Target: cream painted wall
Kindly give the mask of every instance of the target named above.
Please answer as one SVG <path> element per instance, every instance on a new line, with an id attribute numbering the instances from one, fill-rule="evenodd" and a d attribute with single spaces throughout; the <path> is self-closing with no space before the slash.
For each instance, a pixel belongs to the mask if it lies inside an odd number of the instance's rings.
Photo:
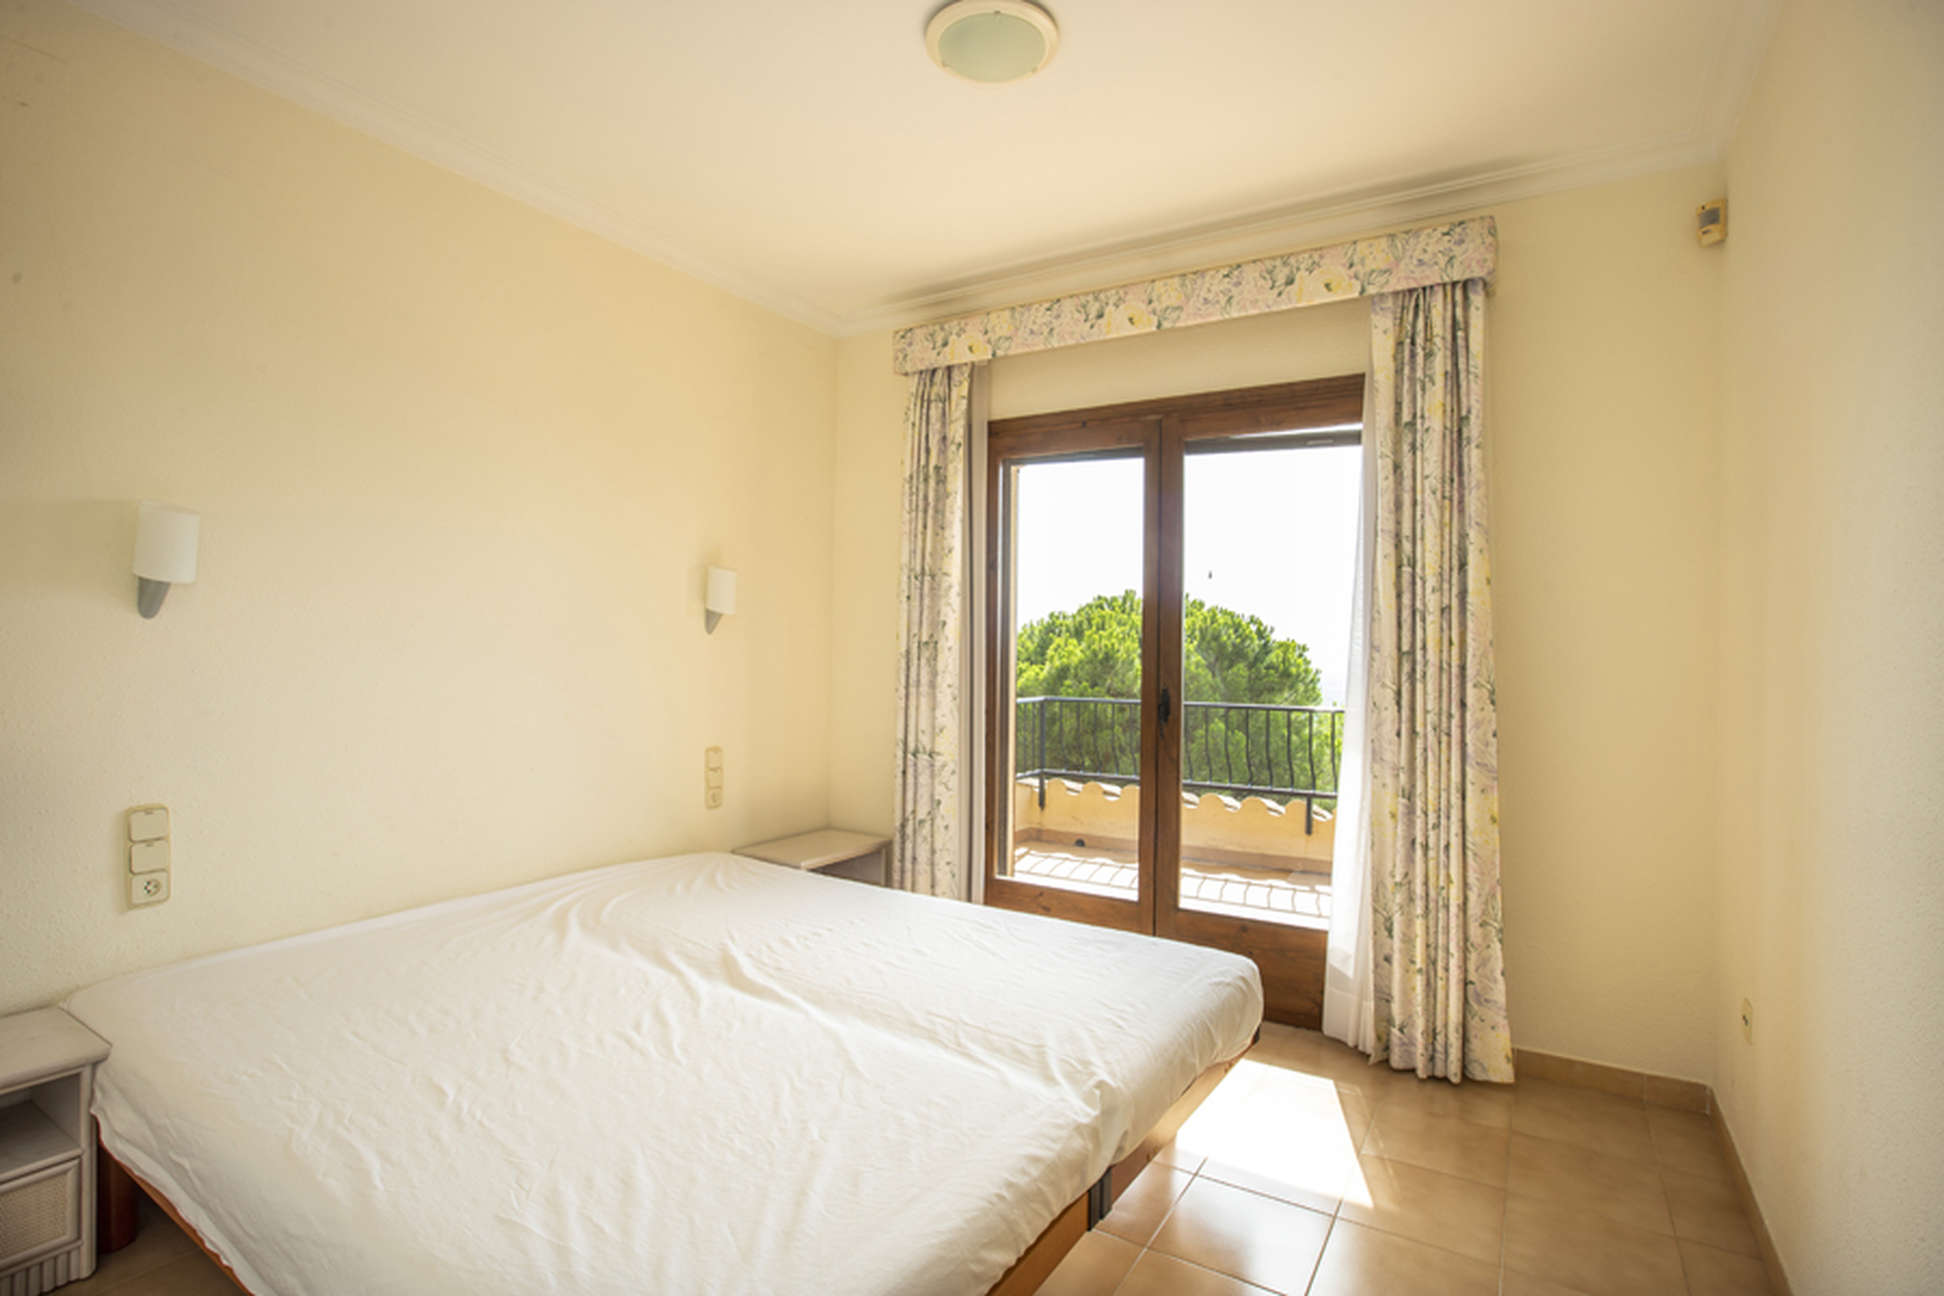
<path id="1" fill-rule="evenodd" d="M 0 880 L 0 1012 L 40 1002 L 115 971 L 623 858 L 740 842 L 824 821 L 835 343 L 64 6 L 30 0 L 0 10 Z M 202 572 L 149 623 L 136 617 L 129 566 L 135 501 L 151 496 L 203 512 Z M 175 898 L 157 909 L 129 911 L 123 897 L 122 810 L 153 799 L 175 810 Z M 715 559 L 742 571 L 741 609 L 711 638 L 701 630 L 701 568 Z M 727 748 L 728 807 L 702 809 L 702 747 Z"/>
<path id="2" fill-rule="evenodd" d="M 1703 1081 L 1711 1071 L 1714 897 L 1714 596 L 1719 257 L 1694 241 L 1693 208 L 1719 192 L 1719 172 L 1701 167 L 1499 207 L 1501 270 L 1488 312 L 1487 382 L 1501 742 L 1501 812 L 1506 948 L 1515 1045 Z"/>
<path id="3" fill-rule="evenodd" d="M 1719 260 L 1694 245 L 1691 210 L 1719 189 L 1718 171 L 1703 167 L 1498 207 L 1502 267 L 1491 309 L 1488 363 L 1500 679 L 1507 956 L 1519 1045 L 1704 1080 L 1713 1065 L 1709 1002 L 1713 984 L 1713 644 L 1715 344 Z M 902 379 L 891 373 L 888 333 L 845 339 L 839 357 L 831 797 L 837 820 L 881 828 L 891 823 Z M 1366 306 L 1350 303 L 997 361 L 990 367 L 993 417 L 1363 370 L 1367 364 Z"/>
<path id="4" fill-rule="evenodd" d="M 1944 197 L 1944 8 L 1881 2 L 1785 9 L 1729 156 L 1730 237 L 1725 246 L 1720 798 L 1723 824 L 1716 1090 L 1796 1293 L 1910 1293 L 1944 1291 L 1944 1234 L 1936 1225 L 1944 1184 L 1944 675 L 1944 362 L 1944 258 L 1936 228 Z M 1736 1015 L 1743 996 L 1754 1003 L 1754 1040 L 1744 1044 Z"/>

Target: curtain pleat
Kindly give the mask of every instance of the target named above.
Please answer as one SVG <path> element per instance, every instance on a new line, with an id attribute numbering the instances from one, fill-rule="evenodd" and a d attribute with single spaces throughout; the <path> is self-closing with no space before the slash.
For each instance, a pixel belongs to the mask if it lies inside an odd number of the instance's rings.
<path id="1" fill-rule="evenodd" d="M 1372 1055 L 1422 1076 L 1510 1081 L 1514 1072 L 1504 993 L 1497 804 L 1497 735 L 1483 431 L 1482 351 L 1485 283 L 1477 279 L 1384 295 L 1372 303 L 1373 362 L 1366 437 L 1375 447 L 1375 473 L 1367 751 Z"/>
<path id="2" fill-rule="evenodd" d="M 895 887 L 928 894 L 957 897 L 965 896 L 962 777 L 965 749 L 962 713 L 965 596 L 966 450 L 971 427 L 972 365 L 950 365 L 913 374 L 908 401 L 902 530 L 896 820 L 890 880 Z"/>

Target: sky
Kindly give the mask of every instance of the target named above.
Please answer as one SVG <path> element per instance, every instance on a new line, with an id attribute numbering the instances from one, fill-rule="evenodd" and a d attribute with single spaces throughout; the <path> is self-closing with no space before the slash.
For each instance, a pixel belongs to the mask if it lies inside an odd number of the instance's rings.
<path id="1" fill-rule="evenodd" d="M 1186 460 L 1184 530 L 1186 592 L 1191 596 L 1259 616 L 1281 637 L 1304 643 L 1319 672 L 1325 704 L 1344 700 L 1362 450 L 1354 445 L 1189 456 Z M 1142 588 L 1142 462 L 1138 457 L 1027 464 L 1019 469 L 1017 615 L 1021 625 L 1055 611 L 1071 611 L 1098 594 Z"/>

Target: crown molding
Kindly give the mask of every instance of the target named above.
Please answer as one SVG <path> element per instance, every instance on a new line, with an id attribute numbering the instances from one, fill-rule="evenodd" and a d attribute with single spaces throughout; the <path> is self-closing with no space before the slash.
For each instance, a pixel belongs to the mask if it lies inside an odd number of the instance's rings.
<path id="1" fill-rule="evenodd" d="M 925 322 L 1286 251 L 1352 235 L 1374 235 L 1421 223 L 1454 219 L 1492 205 L 1719 161 L 1722 150 L 1714 140 L 1691 136 L 1672 143 L 1595 150 L 1421 182 L 1377 185 L 1177 229 L 1157 236 L 1095 245 L 1057 256 L 1027 260 L 887 302 L 844 321 L 845 336 Z"/>
<path id="2" fill-rule="evenodd" d="M 570 196 L 555 184 L 524 173 L 508 161 L 422 114 L 356 89 L 336 79 L 304 69 L 276 51 L 167 12 L 149 0 L 76 0 L 80 7 L 113 24 L 172 49 L 409 154 L 742 299 L 828 335 L 840 335 L 844 319 L 789 293 L 780 293 L 725 266 L 686 253 L 609 210 Z"/>
<path id="3" fill-rule="evenodd" d="M 156 0 L 76 0 L 88 12 L 610 242 L 830 336 L 848 336 L 1207 266 L 1466 214 L 1499 203 L 1622 180 L 1649 173 L 1720 161 L 1750 93 L 1776 21 L 1776 0 L 1743 0 L 1718 33 L 1718 72 L 1701 100 L 1694 130 L 1679 139 L 1567 154 L 1431 177 L 1403 176 L 1136 237 L 1106 240 L 1005 263 L 850 311 L 835 311 L 677 247 L 636 221 L 570 195 L 559 183 L 534 176 L 434 119 L 306 69 L 277 51 L 170 13 Z"/>

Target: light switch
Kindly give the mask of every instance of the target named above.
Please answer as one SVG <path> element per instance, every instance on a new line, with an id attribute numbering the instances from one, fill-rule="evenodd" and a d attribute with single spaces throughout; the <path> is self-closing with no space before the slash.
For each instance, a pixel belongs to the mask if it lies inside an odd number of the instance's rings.
<path id="1" fill-rule="evenodd" d="M 132 842 L 147 842 L 168 837 L 170 832 L 169 813 L 165 806 L 156 805 L 132 808 L 128 813 L 128 839 Z"/>
<path id="2" fill-rule="evenodd" d="M 723 767 L 723 749 L 719 746 L 712 746 L 705 749 L 705 770 L 720 771 Z"/>
<path id="3" fill-rule="evenodd" d="M 132 875 L 166 871 L 170 868 L 170 846 L 168 840 L 134 842 L 129 845 L 129 870 Z"/>
<path id="4" fill-rule="evenodd" d="M 158 904 L 168 899 L 170 894 L 170 875 L 165 872 L 151 872 L 131 875 L 129 879 L 129 904 L 136 907 Z"/>

